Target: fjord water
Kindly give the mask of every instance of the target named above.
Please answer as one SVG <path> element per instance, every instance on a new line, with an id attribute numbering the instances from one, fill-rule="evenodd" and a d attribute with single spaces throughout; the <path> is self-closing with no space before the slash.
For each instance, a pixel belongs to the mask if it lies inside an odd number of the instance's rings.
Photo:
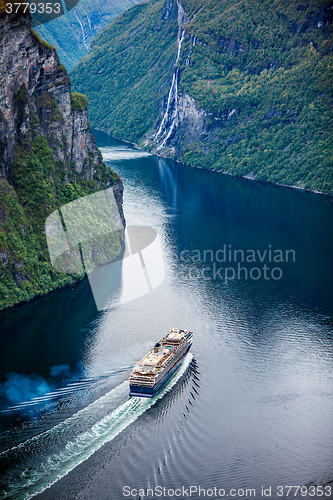
<path id="1" fill-rule="evenodd" d="M 139 498 L 139 489 L 151 488 L 149 496 L 171 498 L 177 490 L 178 498 L 187 498 L 192 485 L 192 498 L 199 498 L 199 485 L 209 498 L 220 498 L 218 491 L 230 496 L 232 487 L 239 491 L 234 498 L 246 497 L 246 488 L 252 488 L 251 498 L 263 498 L 262 488 L 271 488 L 271 498 L 289 498 L 291 494 L 277 486 L 291 485 L 323 487 L 323 498 L 331 498 L 330 487 L 333 480 L 333 369 L 332 362 L 333 202 L 330 197 L 190 168 L 141 152 L 102 133 L 94 132 L 105 159 L 122 177 L 124 184 L 124 212 L 128 225 L 150 226 L 157 230 L 162 241 L 166 278 L 158 288 L 133 301 L 98 313 L 87 280 L 1 314 L 1 396 L 2 444 L 0 462 L 3 471 L 0 498 L 11 498 L 70 499 L 117 500 L 123 498 Z M 128 379 L 132 365 L 172 327 L 187 328 L 195 333 L 193 347 L 182 368 L 159 395 L 151 400 L 128 397 Z M 138 491 L 128 496 L 125 486 Z"/>

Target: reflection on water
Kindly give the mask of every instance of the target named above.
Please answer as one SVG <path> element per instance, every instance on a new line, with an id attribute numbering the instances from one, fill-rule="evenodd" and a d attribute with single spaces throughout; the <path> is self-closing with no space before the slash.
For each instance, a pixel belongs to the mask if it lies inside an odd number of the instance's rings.
<path id="1" fill-rule="evenodd" d="M 9 371 L 43 376 L 46 382 L 51 383 L 50 367 L 67 365 L 70 369 L 51 392 L 55 407 L 21 429 L 15 411 L 6 413 L 5 449 L 50 429 L 85 410 L 80 449 L 90 450 L 81 461 L 69 456 L 66 468 L 69 473 L 37 497 L 41 499 L 122 499 L 125 484 L 137 488 L 153 488 L 157 485 L 173 488 L 200 484 L 202 488 L 255 488 L 255 499 L 262 498 L 261 487 L 272 487 L 272 498 L 277 498 L 276 487 L 284 484 L 324 485 L 332 481 L 333 446 L 332 401 L 333 384 L 332 351 L 332 301 L 333 264 L 331 260 L 333 204 L 328 197 L 188 168 L 154 156 L 148 156 L 101 133 L 95 133 L 103 154 L 124 180 L 124 212 L 128 225 L 152 227 L 159 233 L 167 277 L 157 288 L 133 301 L 97 313 L 87 280 L 72 289 L 62 290 L 2 314 L 4 332 L 1 338 L 1 375 L 3 383 Z M 135 409 L 129 408 L 129 425 L 115 438 L 98 441 L 91 449 L 89 440 L 97 424 L 106 422 L 127 404 L 129 368 L 165 333 L 173 327 L 187 328 L 196 334 L 192 350 L 195 357 L 186 376 L 152 406 L 135 418 Z M 69 427 L 62 437 L 56 433 L 35 456 L 36 464 L 46 457 L 58 457 L 64 444 L 69 454 L 78 446 L 76 431 Z M 77 391 L 71 392 L 70 384 L 84 384 Z M 106 400 L 112 391 L 118 391 L 116 400 Z M 65 393 L 60 405 L 56 396 L 62 389 Z M 270 275 L 273 266 L 282 270 L 281 274 Z M 42 485 L 49 484 L 52 474 L 44 477 Z M 290 260 L 286 261 L 286 251 L 292 251 Z M 24 460 L 18 467 L 19 472 L 24 470 Z M 245 269 L 238 275 L 238 263 Z M 38 474 L 37 465 L 30 474 Z M 235 260 L 233 250 L 239 251 Z M 98 401 L 108 402 L 104 407 Z"/>

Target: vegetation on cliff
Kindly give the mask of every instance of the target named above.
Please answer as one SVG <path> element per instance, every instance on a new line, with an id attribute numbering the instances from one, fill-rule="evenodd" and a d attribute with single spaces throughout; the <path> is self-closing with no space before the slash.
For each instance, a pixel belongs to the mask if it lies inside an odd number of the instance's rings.
<path id="1" fill-rule="evenodd" d="M 31 32 L 33 35 L 37 40 L 40 44 L 41 45 L 47 48 L 54 50 L 56 50 L 56 47 L 52 45 L 40 37 L 40 36 L 35 30 L 31 28 Z"/>
<path id="2" fill-rule="evenodd" d="M 81 111 L 85 110 L 88 106 L 88 102 L 89 102 L 86 96 L 82 94 L 76 92 L 72 92 L 71 95 L 71 107 L 72 111 Z"/>
<path id="3" fill-rule="evenodd" d="M 101 163 L 93 165 L 95 171 L 93 179 L 85 180 L 83 173 L 77 172 L 73 162 L 67 170 L 62 161 L 56 160 L 46 136 L 37 136 L 31 141 L 18 142 L 15 147 L 14 162 L 12 172 L 12 184 L 4 178 L 0 178 L 0 309 L 10 306 L 56 288 L 80 279 L 84 276 L 58 273 L 52 269 L 47 248 L 44 225 L 48 215 L 65 204 L 106 187 L 110 181 L 116 182 L 120 179 L 110 168 Z"/>
<path id="4" fill-rule="evenodd" d="M 80 92 L 84 90 L 92 104 L 89 110 L 89 118 L 93 126 L 109 131 L 115 136 L 136 142 L 153 126 L 158 116 L 160 101 L 169 90 L 170 82 L 170 71 L 172 71 L 177 45 L 176 41 L 178 29 L 175 12 L 167 20 L 163 19 L 163 1 L 138 4 L 122 14 L 109 24 L 92 42 L 93 46 L 89 53 L 70 74 L 73 88 Z"/>
<path id="5" fill-rule="evenodd" d="M 286 0 L 242 0 L 238 2 L 231 0 L 182 0 L 185 16 L 181 28 L 185 32 L 177 65 L 179 69 L 178 96 L 188 95 L 194 98 L 197 108 L 203 110 L 204 128 L 195 138 L 181 122 L 160 154 L 194 165 L 243 176 L 248 174 L 255 179 L 333 193 L 332 142 L 333 115 L 332 110 L 332 84 L 333 53 L 332 30 L 333 7 L 330 2 L 315 0 L 290 2 Z M 162 0 L 152 0 L 147 3 L 137 5 L 114 20 L 93 40 L 92 49 L 70 73 L 74 89 L 85 93 L 91 103 L 89 118 L 93 126 L 103 129 L 120 138 L 128 139 L 154 151 L 155 144 L 153 140 L 164 112 L 177 54 L 177 37 L 180 33 L 177 4 Z"/>
<path id="6" fill-rule="evenodd" d="M 0 310 L 82 278 L 83 275 L 58 273 L 52 268 L 47 247 L 45 228 L 45 220 L 51 213 L 67 203 L 119 182 L 120 191 L 117 202 L 121 211 L 121 182 L 119 176 L 103 163 L 87 122 L 87 98 L 81 94 L 71 93 L 68 76 L 53 50 L 40 43 L 31 31 L 27 19 L 23 19 L 21 32 L 17 30 L 17 17 L 1 14 L 0 19 L 0 30 L 11 35 L 3 36 L 2 54 L 11 54 L 10 63 L 3 57 L 1 70 L 2 86 L 0 94 Z M 15 51 L 16 43 L 21 44 L 24 36 L 25 51 Z M 117 235 L 118 240 L 111 242 L 119 253 L 121 242 Z M 29 90 L 25 87 L 25 71 L 29 76 Z M 13 67 L 12 75 L 5 71 L 7 63 Z M 27 53 L 32 56 L 27 62 Z M 29 66 L 30 62 L 33 66 L 33 72 Z M 11 23 L 15 23 L 14 31 Z"/>

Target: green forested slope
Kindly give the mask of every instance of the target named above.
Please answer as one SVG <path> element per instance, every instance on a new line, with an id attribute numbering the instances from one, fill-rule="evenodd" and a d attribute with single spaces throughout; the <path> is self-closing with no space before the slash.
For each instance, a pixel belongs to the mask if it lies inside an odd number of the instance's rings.
<path id="1" fill-rule="evenodd" d="M 163 20 L 163 1 L 138 4 L 125 12 L 105 27 L 92 43 L 92 49 L 70 73 L 73 88 L 77 89 L 85 87 L 92 105 L 89 111 L 89 119 L 93 125 L 111 131 L 113 135 L 136 142 L 152 127 L 157 118 L 160 100 L 168 92 L 177 46 L 176 40 L 178 27 L 174 11 L 171 19 Z"/>
<path id="2" fill-rule="evenodd" d="M 64 15 L 60 17 L 41 25 L 36 25 L 35 28 L 39 35 L 57 48 L 59 58 L 68 70 L 72 69 L 77 63 L 88 51 L 90 47 L 90 41 L 110 20 L 135 4 L 138 0 L 80 0 L 75 7 Z M 32 19 L 34 22 L 34 15 Z"/>
<path id="3" fill-rule="evenodd" d="M 81 276 L 60 273 L 53 270 L 48 253 L 45 234 L 45 221 L 48 215 L 58 208 L 78 198 L 98 191 L 101 187 L 105 188 L 110 181 L 118 181 L 119 177 L 108 167 L 101 163 L 94 165 L 95 171 L 94 179 L 88 180 L 84 178 L 84 172 L 80 173 L 76 171 L 74 163 L 67 172 L 62 161 L 55 161 L 53 152 L 46 136 L 35 137 L 33 142 L 16 145 L 14 163 L 12 173 L 12 184 L 0 175 L 0 310 L 67 284 L 72 283 Z"/>
<path id="4" fill-rule="evenodd" d="M 250 175 L 256 179 L 302 187 L 329 193 L 333 192 L 332 132 L 333 126 L 332 102 L 333 50 L 332 31 L 333 3 L 324 1 L 255 0 L 184 0 L 185 20 L 181 28 L 185 33 L 178 65 L 180 76 L 178 95 L 188 95 L 195 99 L 197 107 L 204 111 L 204 130 L 195 137 L 187 131 L 188 124 L 183 122 L 160 153 L 188 163 L 238 175 Z M 154 150 L 153 138 L 161 119 L 172 77 L 177 51 L 177 5 L 167 1 L 170 10 L 166 13 L 164 1 L 152 1 L 146 4 L 137 5 L 114 20 L 94 39 L 91 52 L 72 70 L 71 77 L 74 89 L 87 94 L 90 100 L 90 119 L 93 125 Z"/>

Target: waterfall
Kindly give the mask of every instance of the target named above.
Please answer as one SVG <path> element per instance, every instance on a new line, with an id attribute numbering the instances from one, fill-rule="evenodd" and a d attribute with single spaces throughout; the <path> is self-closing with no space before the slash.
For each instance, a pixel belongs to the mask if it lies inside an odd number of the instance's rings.
<path id="1" fill-rule="evenodd" d="M 173 131 L 178 125 L 178 76 L 179 70 L 177 69 L 173 75 L 172 85 L 169 92 L 167 106 L 158 131 L 155 136 L 155 141 L 160 137 L 159 143 L 157 146 L 158 151 L 163 148 L 170 137 Z"/>
<path id="2" fill-rule="evenodd" d="M 158 151 L 164 147 L 169 139 L 172 133 L 177 127 L 179 122 L 178 111 L 178 89 L 179 71 L 179 67 L 174 71 L 171 86 L 169 91 L 166 109 L 159 127 L 154 139 L 156 142 L 158 139 L 157 150 Z M 185 35 L 185 31 L 183 29 L 178 45 L 177 55 L 175 65 L 176 66 L 178 62 L 180 54 L 181 48 L 182 43 Z"/>
<path id="3" fill-rule="evenodd" d="M 85 13 L 89 24 L 91 35 L 93 35 L 93 33 L 90 19 L 88 14 L 84 8 L 82 6 L 82 8 Z"/>
<path id="4" fill-rule="evenodd" d="M 185 35 L 185 30 L 183 30 L 182 33 L 182 35 L 178 45 L 177 57 L 176 60 L 175 65 L 177 64 L 179 59 L 181 48 L 182 43 Z"/>
<path id="5" fill-rule="evenodd" d="M 77 14 L 75 10 L 73 10 L 74 13 L 80 25 L 82 33 L 82 37 L 84 45 L 87 50 L 89 50 L 89 48 L 86 42 L 86 40 L 87 36 L 84 31 L 83 25 Z"/>

